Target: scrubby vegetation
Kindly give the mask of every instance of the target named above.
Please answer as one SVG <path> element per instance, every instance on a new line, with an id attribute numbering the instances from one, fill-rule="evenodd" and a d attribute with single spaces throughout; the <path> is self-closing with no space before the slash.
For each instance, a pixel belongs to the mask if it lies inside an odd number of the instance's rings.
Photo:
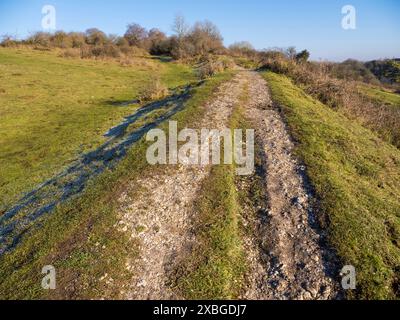
<path id="1" fill-rule="evenodd" d="M 366 67 L 381 81 L 385 83 L 396 84 L 400 84 L 400 59 L 388 59 L 384 60 L 376 61 L 371 61 L 366 63 Z"/>
<path id="2" fill-rule="evenodd" d="M 168 87 L 161 82 L 160 77 L 156 76 L 154 77 L 153 77 L 149 84 L 143 88 L 139 94 L 139 101 L 142 102 L 150 101 L 155 100 L 159 100 L 167 96 L 168 96 L 169 92 Z"/>
<path id="3" fill-rule="evenodd" d="M 367 83 L 372 84 L 379 85 L 380 83 L 379 81 L 366 65 L 359 61 L 350 59 L 340 63 L 336 64 L 332 64 L 330 72 L 334 77 L 341 79 L 353 81 L 358 81 Z"/>
<path id="4" fill-rule="evenodd" d="M 263 67 L 274 72 L 284 74 L 290 77 L 308 93 L 330 107 L 343 113 L 350 119 L 355 120 L 366 127 L 371 129 L 378 133 L 380 137 L 398 147 L 400 147 L 400 108 L 396 108 L 371 97 L 363 91 L 359 91 L 359 82 L 340 79 L 335 77 L 342 68 L 329 63 L 303 62 L 296 61 L 294 53 L 284 53 L 280 51 L 264 52 Z M 352 62 L 346 62 L 346 64 L 355 65 L 357 71 L 360 64 Z M 355 74 L 361 74 L 356 71 Z"/>
<path id="5" fill-rule="evenodd" d="M 207 55 L 202 58 L 199 62 L 197 66 L 197 74 L 200 79 L 205 79 L 213 76 L 221 72 L 235 68 L 235 63 L 230 57 L 226 56 L 221 56 L 217 57 L 215 56 Z"/>

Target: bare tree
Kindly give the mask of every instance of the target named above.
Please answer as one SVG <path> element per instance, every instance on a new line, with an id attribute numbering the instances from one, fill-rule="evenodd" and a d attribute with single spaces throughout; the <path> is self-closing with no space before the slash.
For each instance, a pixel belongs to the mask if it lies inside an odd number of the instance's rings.
<path id="1" fill-rule="evenodd" d="M 287 48 L 285 54 L 286 52 L 286 55 L 289 59 L 294 60 L 296 58 L 297 52 L 295 47 L 292 46 Z"/>
<path id="2" fill-rule="evenodd" d="M 169 44 L 167 36 L 162 32 L 158 29 L 154 28 L 149 31 L 147 40 L 149 52 L 156 55 L 169 53 L 168 52 L 169 48 Z"/>
<path id="3" fill-rule="evenodd" d="M 189 30 L 189 27 L 183 15 L 177 14 L 175 17 L 174 22 L 172 28 L 173 32 L 175 32 L 179 39 L 181 39 L 186 36 Z"/>
<path id="4" fill-rule="evenodd" d="M 223 42 L 222 44 L 223 39 L 217 27 L 212 22 L 208 21 L 202 22 L 196 22 L 189 35 L 189 39 L 195 49 L 195 54 L 202 55 L 206 53 L 215 52 L 223 47 Z"/>

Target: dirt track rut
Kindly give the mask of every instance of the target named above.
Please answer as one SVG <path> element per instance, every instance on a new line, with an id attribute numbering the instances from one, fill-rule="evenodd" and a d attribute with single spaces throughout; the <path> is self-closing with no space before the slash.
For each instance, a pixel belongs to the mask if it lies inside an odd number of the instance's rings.
<path id="1" fill-rule="evenodd" d="M 174 267 L 175 258 L 179 255 L 185 254 L 193 240 L 191 229 L 192 214 L 191 205 L 201 185 L 202 180 L 206 177 L 209 171 L 209 167 L 195 166 L 184 166 L 180 165 L 174 168 L 169 167 L 165 172 L 137 181 L 120 198 L 122 213 L 120 227 L 131 233 L 133 238 L 139 240 L 141 244 L 141 255 L 139 261 L 127 261 L 127 268 L 132 268 L 136 276 L 123 294 L 129 299 L 175 299 L 180 298 L 168 285 L 168 276 Z M 233 108 L 237 104 L 246 79 L 240 74 L 221 86 L 211 102 L 205 106 L 206 111 L 203 119 L 198 128 L 222 129 L 225 127 Z M 134 198 L 128 197 L 132 190 L 135 194 Z M 134 191 L 137 186 L 141 186 L 139 190 Z"/>
<path id="2" fill-rule="evenodd" d="M 300 164 L 293 154 L 294 146 L 278 108 L 271 100 L 265 80 L 257 72 L 248 72 L 249 92 L 249 99 L 245 113 L 252 123 L 256 131 L 256 140 L 261 146 L 265 176 L 263 177 L 267 200 L 265 213 L 255 221 L 256 229 L 251 240 L 247 241 L 252 270 L 250 274 L 251 284 L 243 296 L 246 299 L 327 299 L 334 298 L 336 294 L 335 284 L 330 276 L 334 273 L 334 266 L 329 264 L 333 259 L 328 248 L 324 248 L 322 235 L 317 226 L 315 212 L 312 205 L 313 197 L 307 182 L 305 167 Z"/>
<path id="3" fill-rule="evenodd" d="M 203 121 L 199 124 L 199 128 L 220 129 L 225 128 L 233 107 L 237 104 L 245 86 L 248 88 L 249 100 L 244 109 L 248 118 L 256 130 L 256 139 L 263 151 L 265 177 L 263 178 L 267 199 L 265 215 L 253 218 L 254 231 L 244 239 L 250 270 L 247 276 L 247 284 L 241 299 L 330 299 L 336 296 L 336 288 L 330 274 L 334 268 L 327 262 L 330 256 L 328 250 L 321 246 L 321 237 L 315 222 L 315 215 L 312 205 L 312 195 L 309 191 L 304 168 L 293 155 L 294 147 L 280 114 L 271 101 L 266 83 L 257 72 L 240 71 L 234 79 L 222 85 L 207 106 Z M 203 180 L 209 172 L 209 167 L 176 166 L 167 168 L 164 172 L 149 176 L 145 176 L 139 181 L 135 181 L 120 197 L 121 220 L 119 227 L 141 243 L 139 259 L 127 261 L 126 267 L 136 275 L 123 290 L 122 295 L 129 299 L 177 299 L 182 298 L 168 286 L 168 276 L 175 266 L 176 257 L 187 254 L 194 239 L 191 231 L 194 211 L 191 207 Z"/>

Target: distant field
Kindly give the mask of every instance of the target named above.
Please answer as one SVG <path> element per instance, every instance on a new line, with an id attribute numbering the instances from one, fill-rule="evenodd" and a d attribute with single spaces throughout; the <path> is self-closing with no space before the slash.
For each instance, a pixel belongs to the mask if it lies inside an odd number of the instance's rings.
<path id="1" fill-rule="evenodd" d="M 102 135 L 111 127 L 118 123 L 140 105 L 116 106 L 113 102 L 134 100 L 143 88 L 154 80 L 154 75 L 159 75 L 164 84 L 172 88 L 195 80 L 194 72 L 189 67 L 172 63 L 166 63 L 150 58 L 139 58 L 136 66 L 124 67 L 115 62 L 58 58 L 56 53 L 0 48 L 0 203 L 0 212 L 17 199 L 20 195 L 59 171 L 81 153 L 94 148 L 106 140 Z"/>

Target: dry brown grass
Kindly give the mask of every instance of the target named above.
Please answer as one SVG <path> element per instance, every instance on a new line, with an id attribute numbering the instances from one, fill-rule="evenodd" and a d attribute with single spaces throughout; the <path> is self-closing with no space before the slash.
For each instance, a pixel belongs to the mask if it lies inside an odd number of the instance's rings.
<path id="1" fill-rule="evenodd" d="M 139 96 L 139 100 L 142 102 L 150 101 L 155 100 L 159 100 L 169 95 L 169 91 L 167 87 L 162 83 L 159 77 L 154 77 L 146 87 L 140 92 Z"/>
<path id="2" fill-rule="evenodd" d="M 62 50 L 59 55 L 60 57 L 67 58 L 80 58 L 81 56 L 81 50 L 77 48 L 70 48 L 68 49 Z"/>

